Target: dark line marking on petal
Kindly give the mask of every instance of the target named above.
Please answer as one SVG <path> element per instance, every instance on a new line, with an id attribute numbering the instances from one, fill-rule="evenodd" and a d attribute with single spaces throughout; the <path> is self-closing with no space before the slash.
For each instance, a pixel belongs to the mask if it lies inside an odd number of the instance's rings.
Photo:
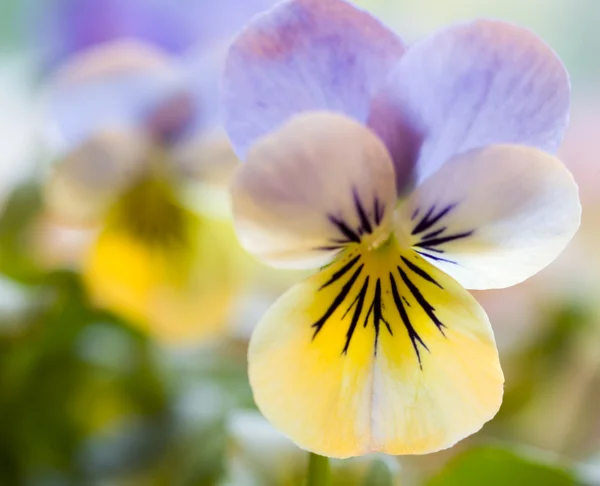
<path id="1" fill-rule="evenodd" d="M 399 272 L 402 279 L 409 289 L 415 299 L 427 315 L 433 322 L 443 335 L 445 336 L 443 329 L 445 326 L 438 318 L 435 313 L 435 309 L 427 300 L 402 269 L 399 265 L 397 268 Z"/>
<path id="2" fill-rule="evenodd" d="M 379 277 L 376 283 L 376 287 L 374 296 L 373 301 L 374 308 L 373 315 L 373 320 L 375 331 L 374 352 L 375 356 L 377 353 L 378 341 L 379 337 L 380 325 L 381 321 L 386 322 L 383 316 L 382 310 L 381 287 L 381 283 Z M 389 330 L 391 334 L 391 329 L 387 323 L 386 323 Z"/>
<path id="3" fill-rule="evenodd" d="M 360 255 L 357 255 L 339 270 L 335 272 L 329 280 L 318 289 L 320 290 L 330 285 L 338 280 L 348 272 L 360 259 Z"/>
<path id="4" fill-rule="evenodd" d="M 393 332 L 389 323 L 382 315 L 382 320 L 386 326 L 387 329 L 391 336 L 392 335 L 393 337 Z"/>
<path id="5" fill-rule="evenodd" d="M 344 238 L 328 238 L 329 245 L 326 245 L 315 248 L 315 250 L 328 251 L 340 249 L 349 244 L 361 242 L 361 237 L 365 234 L 372 234 L 375 227 L 379 225 L 383 218 L 385 210 L 385 204 L 384 206 L 376 195 L 374 199 L 374 207 L 371 215 L 368 213 L 360 197 L 357 188 L 353 187 L 352 191 L 356 213 L 360 223 L 359 228 L 354 228 L 346 221 L 342 217 L 338 217 L 331 214 L 326 215 L 328 219 Z M 369 217 L 372 216 L 373 220 Z"/>
<path id="6" fill-rule="evenodd" d="M 341 319 L 343 320 L 348 314 L 352 309 L 360 297 L 360 292 L 359 292 L 354 299 L 350 305 L 348 306 Z M 368 283 L 369 278 L 368 275 L 366 279 Z"/>
<path id="7" fill-rule="evenodd" d="M 411 306 L 407 299 L 405 298 L 407 297 L 402 296 L 402 299 L 408 307 L 412 307 Z"/>
<path id="8" fill-rule="evenodd" d="M 423 217 L 413 230 L 411 234 L 416 235 L 423 232 L 428 230 L 432 227 L 445 216 L 456 207 L 457 203 L 453 203 L 444 207 L 439 213 L 433 216 L 436 206 L 434 203 L 431 207 L 424 217 Z"/>
<path id="9" fill-rule="evenodd" d="M 428 246 L 424 246 L 420 245 L 416 244 L 418 245 L 413 245 L 419 247 L 425 250 L 430 251 L 437 253 L 445 253 L 445 251 L 441 249 Z"/>
<path id="10" fill-rule="evenodd" d="M 359 229 L 359 234 L 365 233 L 369 234 L 372 233 L 372 227 L 361 200 L 355 187 L 353 190 L 353 196 L 356 210 L 360 220 L 361 226 Z"/>
<path id="11" fill-rule="evenodd" d="M 366 328 L 368 324 L 368 320 L 375 306 L 375 300 L 373 300 L 370 307 L 369 308 L 367 314 L 365 318 L 363 327 Z"/>
<path id="12" fill-rule="evenodd" d="M 413 212 L 411 216 L 411 220 L 414 220 L 418 215 L 420 211 L 420 208 L 416 208 Z"/>
<path id="13" fill-rule="evenodd" d="M 437 286 L 441 289 L 443 289 L 442 285 L 441 285 L 427 272 L 420 267 L 403 256 L 401 258 L 410 270 L 424 279 Z"/>
<path id="14" fill-rule="evenodd" d="M 344 247 L 340 245 L 333 245 L 331 246 L 325 246 L 315 247 L 314 250 L 321 251 L 325 251 L 340 250 Z"/>
<path id="15" fill-rule="evenodd" d="M 380 279 L 378 278 L 376 283 L 374 296 L 363 323 L 363 327 L 366 328 L 368 324 L 371 313 L 373 316 L 373 323 L 375 331 L 374 349 L 374 353 L 376 356 L 380 329 L 380 323 L 384 323 L 389 333 L 393 336 L 393 332 L 389 323 L 383 314 L 384 306 L 382 298 L 382 288 Z"/>
<path id="16" fill-rule="evenodd" d="M 441 227 L 441 228 L 426 234 L 426 235 L 423 236 L 421 241 L 432 238 L 439 235 L 448 229 L 447 228 L 446 226 Z"/>
<path id="17" fill-rule="evenodd" d="M 343 349 L 342 354 L 347 354 L 351 340 L 362 312 L 366 295 L 368 289 L 369 281 L 369 277 L 367 276 L 363 285 L 356 298 L 348 309 L 347 312 L 355 305 L 355 308 L 351 323 L 348 329 L 346 336 L 346 342 Z"/>
<path id="18" fill-rule="evenodd" d="M 344 221 L 333 216 L 329 215 L 328 217 L 331 223 L 333 223 L 342 234 L 348 239 L 347 243 L 351 242 L 360 243 L 360 236 L 347 225 Z"/>
<path id="19" fill-rule="evenodd" d="M 416 250 L 415 251 L 415 252 L 422 256 L 430 259 L 436 261 L 440 261 L 449 263 L 453 264 L 457 264 L 457 262 L 451 260 L 428 254 L 422 251 Z"/>
<path id="20" fill-rule="evenodd" d="M 329 242 L 336 244 L 345 245 L 351 242 L 352 241 L 347 239 L 332 238 L 328 240 L 330 241 Z"/>
<path id="21" fill-rule="evenodd" d="M 322 317 L 311 326 L 315 328 L 313 339 L 314 339 L 327 321 L 344 301 L 360 274 L 365 264 L 361 264 L 350 278 L 344 285 Z"/>
<path id="22" fill-rule="evenodd" d="M 428 224 L 429 218 L 435 210 L 435 205 L 432 205 L 427 212 L 416 225 L 411 234 L 414 235 L 429 228 L 429 226 L 425 227 Z"/>
<path id="23" fill-rule="evenodd" d="M 429 246 L 437 246 L 453 241 L 461 239 L 466 238 L 472 235 L 474 231 L 472 230 L 466 232 L 450 235 L 443 237 L 435 238 L 426 240 L 425 238 L 414 246 L 424 247 Z"/>
<path id="24" fill-rule="evenodd" d="M 390 272 L 389 276 L 394 302 L 405 327 L 417 356 L 420 368 L 422 369 L 422 365 L 420 352 L 418 346 L 419 342 L 428 352 L 429 349 L 414 328 L 412 324 L 398 292 L 398 289 L 393 274 Z"/>

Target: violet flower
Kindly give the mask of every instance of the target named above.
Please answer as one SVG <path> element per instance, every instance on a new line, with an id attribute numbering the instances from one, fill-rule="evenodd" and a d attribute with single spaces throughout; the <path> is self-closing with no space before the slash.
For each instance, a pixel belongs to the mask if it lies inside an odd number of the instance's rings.
<path id="1" fill-rule="evenodd" d="M 546 266 L 560 253 L 577 230 L 581 214 L 577 188 L 569 172 L 552 154 L 559 146 L 568 118 L 570 88 L 567 73 L 554 52 L 531 32 L 502 22 L 483 20 L 452 26 L 408 47 L 381 23 L 343 0 L 286 0 L 255 20 L 233 41 L 226 64 L 223 98 L 226 129 L 238 154 L 246 160 L 232 186 L 234 216 L 239 237 L 245 249 L 277 267 L 321 267 L 315 275 L 286 292 L 264 316 L 251 338 L 248 370 L 256 402 L 267 419 L 302 447 L 322 455 L 344 457 L 380 451 L 392 454 L 422 454 L 446 448 L 476 431 L 496 414 L 502 399 L 504 381 L 490 322 L 474 298 L 465 290 L 507 287 L 521 282 Z"/>
<path id="2" fill-rule="evenodd" d="M 189 186 L 207 198 L 215 192 L 207 181 L 218 165 L 234 166 L 236 159 L 224 137 L 219 137 L 218 83 L 225 45 L 232 30 L 239 29 L 250 14 L 266 4 L 266 0 L 213 2 L 178 0 L 59 0 L 62 22 L 55 32 L 68 57 L 57 70 L 48 89 L 48 119 L 60 153 L 45 189 L 47 211 L 53 220 L 68 226 L 94 228 L 98 233 L 80 265 L 83 278 L 94 301 L 123 316 L 162 341 L 178 344 L 208 338 L 222 332 L 240 282 L 233 256 L 237 245 L 225 218 L 209 209 L 190 204 Z"/>

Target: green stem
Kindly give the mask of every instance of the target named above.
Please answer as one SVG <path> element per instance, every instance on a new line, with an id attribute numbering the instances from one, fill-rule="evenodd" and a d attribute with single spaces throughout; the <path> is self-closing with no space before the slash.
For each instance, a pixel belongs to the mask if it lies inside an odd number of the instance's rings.
<path id="1" fill-rule="evenodd" d="M 329 458 L 312 453 L 310 453 L 306 486 L 330 486 L 330 473 Z"/>

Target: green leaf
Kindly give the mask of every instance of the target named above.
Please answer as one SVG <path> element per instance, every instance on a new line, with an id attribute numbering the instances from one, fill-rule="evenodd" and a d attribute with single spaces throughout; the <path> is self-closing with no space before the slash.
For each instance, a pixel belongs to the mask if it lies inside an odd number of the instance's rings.
<path id="1" fill-rule="evenodd" d="M 426 482 L 426 486 L 482 486 L 528 486 L 533 485 L 556 486 L 574 486 L 578 484 L 573 473 L 561 465 L 550 462 L 541 457 L 518 450 L 500 446 L 482 446 L 465 451 L 450 461 L 440 473 Z"/>

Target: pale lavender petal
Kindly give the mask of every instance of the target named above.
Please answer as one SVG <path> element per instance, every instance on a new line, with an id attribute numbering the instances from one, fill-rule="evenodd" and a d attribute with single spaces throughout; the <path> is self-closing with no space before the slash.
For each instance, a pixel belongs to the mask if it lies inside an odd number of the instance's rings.
<path id="1" fill-rule="evenodd" d="M 403 45 L 396 35 L 367 13 L 342 0 L 291 0 L 280 4 L 264 15 L 256 18 L 234 42 L 228 54 L 223 85 L 223 105 L 225 126 L 237 153 L 243 158 L 255 140 L 277 128 L 292 115 L 309 110 L 328 110 L 346 114 L 361 122 L 366 122 L 372 95 L 381 87 L 391 68 L 405 51 Z"/>
<path id="2" fill-rule="evenodd" d="M 165 50 L 175 52 L 182 50 L 193 42 L 188 31 L 182 29 L 174 15 L 178 11 L 180 1 L 174 0 L 168 3 L 149 0 L 51 0 L 45 3 L 41 13 L 37 10 L 30 10 L 31 16 L 40 16 L 35 24 L 44 62 L 51 65 L 58 63 L 79 52 L 104 43 L 125 38 L 133 38 L 161 46 Z"/>
<path id="3" fill-rule="evenodd" d="M 534 34 L 526 30 L 503 22 L 482 20 L 448 28 L 410 47 L 395 68 L 384 89 L 378 94 L 370 124 L 390 146 L 398 145 L 403 151 L 393 153 L 398 172 L 406 174 L 416 162 L 416 169 L 413 174 L 417 182 L 424 180 L 453 155 L 495 143 L 507 143 L 527 145 L 552 153 L 557 150 L 567 124 L 570 101 L 570 86 L 567 72 L 556 54 Z M 411 127 L 417 138 L 422 138 L 423 142 L 419 152 L 406 150 L 407 145 L 403 139 L 394 140 L 394 133 L 406 133 L 406 127 Z"/>
<path id="4" fill-rule="evenodd" d="M 48 94 L 49 119 L 65 149 L 81 144 L 98 132 L 135 129 L 150 130 L 154 124 L 161 128 L 165 127 L 156 111 L 161 109 L 183 89 L 180 73 L 170 62 L 169 57 L 149 46 L 131 41 L 123 41 L 104 45 L 84 52 L 77 56 L 59 72 Z"/>
<path id="5" fill-rule="evenodd" d="M 193 116 L 185 131 L 181 135 L 183 139 L 197 138 L 203 134 L 217 130 L 222 130 L 222 115 L 220 95 L 220 83 L 228 49 L 234 34 L 257 13 L 270 7 L 276 1 L 272 0 L 223 0 L 205 5 L 201 28 L 203 36 L 184 52 L 179 55 L 179 63 L 184 74 L 190 101 L 193 108 Z M 208 0 L 196 1 L 195 5 L 205 4 Z M 200 29 L 200 22 L 195 25 Z"/>
<path id="6" fill-rule="evenodd" d="M 201 134 L 218 129 L 222 130 L 222 116 L 220 98 L 220 81 L 228 46 L 225 42 L 221 45 L 215 45 L 211 50 L 206 50 L 202 46 L 198 46 L 185 54 L 182 59 L 182 71 L 185 75 L 185 81 L 195 109 L 195 115 L 184 135 L 197 137 Z"/>
<path id="7" fill-rule="evenodd" d="M 68 0 L 46 0 L 36 3 L 37 7 L 29 10 L 32 25 L 37 29 L 34 35 L 43 51 L 43 58 L 47 64 L 54 64 L 77 52 L 103 43 L 125 38 L 133 38 L 154 44 L 171 53 L 182 53 L 196 43 L 210 44 L 215 40 L 227 39 L 243 26 L 250 17 L 273 4 L 273 0 Z"/>

